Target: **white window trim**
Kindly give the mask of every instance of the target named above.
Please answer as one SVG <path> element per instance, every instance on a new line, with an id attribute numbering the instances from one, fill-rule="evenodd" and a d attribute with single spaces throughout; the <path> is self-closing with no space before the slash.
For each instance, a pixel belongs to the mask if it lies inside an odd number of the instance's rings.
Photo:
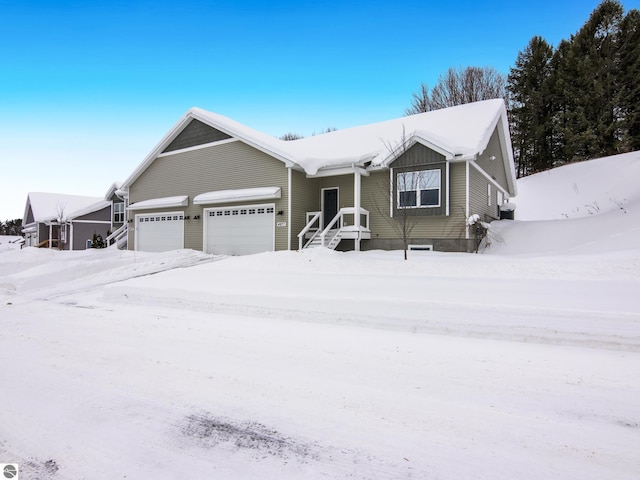
<path id="1" fill-rule="evenodd" d="M 487 205 L 490 206 L 492 205 L 492 193 L 491 184 L 487 184 Z"/>
<path id="2" fill-rule="evenodd" d="M 124 223 L 125 219 L 125 206 L 124 202 L 114 202 L 113 205 L 113 223 Z M 117 215 L 121 215 L 122 220 L 117 220 L 116 217 Z M 117 211 L 116 208 L 117 206 L 121 206 L 121 211 Z"/>
<path id="3" fill-rule="evenodd" d="M 440 208 L 442 205 L 442 171 L 437 168 L 436 169 L 412 170 L 400 172 L 396 175 L 396 188 L 397 192 L 396 199 L 396 204 L 398 209 L 407 209 L 430 208 Z M 416 187 L 415 189 L 402 189 L 401 191 L 399 177 L 408 173 L 422 173 L 425 172 L 438 172 L 438 205 L 420 205 L 420 190 L 436 190 L 436 188 L 430 188 L 420 189 Z M 401 192 L 408 192 L 411 191 L 416 191 L 416 206 L 400 206 L 400 196 Z"/>

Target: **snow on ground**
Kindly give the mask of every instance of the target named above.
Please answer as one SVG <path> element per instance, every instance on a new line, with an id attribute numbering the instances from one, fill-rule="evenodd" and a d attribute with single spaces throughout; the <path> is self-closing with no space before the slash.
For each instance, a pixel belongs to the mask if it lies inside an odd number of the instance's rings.
<path id="1" fill-rule="evenodd" d="M 10 250 L 20 249 L 24 241 L 23 237 L 18 236 L 0 235 L 0 252 Z"/>
<path id="2" fill-rule="evenodd" d="M 516 221 L 501 221 L 492 223 L 492 229 L 496 237 L 488 252 L 506 254 L 554 254 L 561 253 L 591 255 L 596 253 L 632 251 L 638 248 L 640 235 L 640 189 L 637 184 L 640 173 L 640 151 L 568 165 L 520 179 L 518 183 L 518 196 L 514 198 Z"/>
<path id="3" fill-rule="evenodd" d="M 419 252 L 404 263 L 401 252 L 280 252 L 241 257 L 216 257 L 186 250 L 163 253 L 122 252 L 114 249 L 66 252 L 30 248 L 0 252 L 0 384 L 6 387 L 0 399 L 0 462 L 19 462 L 24 478 L 65 479 L 147 478 L 384 479 L 635 479 L 640 468 L 640 295 L 640 250 L 631 224 L 637 224 L 637 203 L 630 197 L 625 209 L 565 220 L 497 222 L 506 242 L 493 244 L 484 255 Z M 593 245 L 553 237 L 564 227 L 575 241 L 593 229 L 600 234 Z"/>

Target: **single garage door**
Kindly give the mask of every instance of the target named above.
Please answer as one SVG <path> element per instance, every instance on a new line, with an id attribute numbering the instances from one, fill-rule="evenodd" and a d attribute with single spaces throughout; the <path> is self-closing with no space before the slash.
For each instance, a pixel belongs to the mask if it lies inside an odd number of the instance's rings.
<path id="1" fill-rule="evenodd" d="M 164 212 L 166 213 L 144 214 L 139 214 L 135 216 L 136 227 L 135 250 L 157 252 L 182 249 L 184 245 L 184 212 Z"/>
<path id="2" fill-rule="evenodd" d="M 231 255 L 244 255 L 274 250 L 274 228 L 275 216 L 273 204 L 241 206 L 205 209 L 204 242 L 207 253 Z"/>

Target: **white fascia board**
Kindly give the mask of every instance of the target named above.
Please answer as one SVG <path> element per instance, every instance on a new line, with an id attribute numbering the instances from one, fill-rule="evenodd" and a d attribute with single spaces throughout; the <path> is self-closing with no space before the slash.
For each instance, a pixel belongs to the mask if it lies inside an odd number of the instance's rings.
<path id="1" fill-rule="evenodd" d="M 98 202 L 83 209 L 73 212 L 67 216 L 66 216 L 65 220 L 68 221 L 73 220 L 78 217 L 93 213 L 103 209 L 111 205 L 111 201 L 103 200 L 105 201 Z"/>
<path id="2" fill-rule="evenodd" d="M 226 139 L 207 143 L 185 148 L 174 150 L 168 152 L 164 152 L 157 155 L 156 158 L 160 158 L 183 153 L 191 151 L 194 151 L 217 145 L 220 145 L 228 143 L 236 142 L 241 141 L 237 138 Z"/>
<path id="3" fill-rule="evenodd" d="M 192 117 L 188 111 L 171 129 L 154 148 L 136 168 L 128 178 L 122 184 L 121 189 L 128 189 L 135 181 L 150 165 L 157 157 L 184 128 L 188 123 Z"/>
<path id="4" fill-rule="evenodd" d="M 183 196 L 165 197 L 140 201 L 129 205 L 126 209 L 130 211 L 164 208 L 183 207 L 188 205 L 188 196 Z"/>
<path id="5" fill-rule="evenodd" d="M 506 173 L 507 181 L 512 197 L 517 195 L 517 186 L 513 153 L 508 124 L 506 108 L 504 104 L 491 123 L 491 127 L 489 128 L 478 149 L 478 155 L 481 155 L 486 149 L 495 130 L 497 129 L 502 152 L 502 156 Z"/>
<path id="6" fill-rule="evenodd" d="M 370 172 L 366 169 L 361 167 L 355 166 L 348 166 L 350 167 L 329 168 L 318 170 L 316 174 L 312 175 L 306 173 L 306 178 L 311 178 L 328 177 L 353 174 L 357 172 L 363 176 L 370 176 Z"/>
<path id="7" fill-rule="evenodd" d="M 474 161 L 469 161 L 470 166 L 471 165 L 482 175 L 492 184 L 499 190 L 506 194 L 510 193 L 506 190 L 500 185 L 486 172 Z"/>
<path id="8" fill-rule="evenodd" d="M 79 223 L 88 224 L 105 224 L 110 225 L 112 221 L 96 220 L 78 220 L 72 219 L 74 220 L 69 220 L 69 224 Z"/>
<path id="9" fill-rule="evenodd" d="M 164 150 L 179 134 L 187 125 L 191 119 L 195 119 L 245 143 L 285 163 L 288 168 L 296 165 L 295 161 L 279 153 L 274 151 L 267 146 L 250 138 L 246 135 L 240 134 L 217 122 L 213 122 L 208 118 L 191 109 L 180 119 L 138 166 L 134 171 L 122 184 L 121 189 L 126 189 L 131 186 L 140 175 L 161 155 Z"/>
<path id="10" fill-rule="evenodd" d="M 407 140 L 406 146 L 400 148 L 396 151 L 389 151 L 379 164 L 381 167 L 387 167 L 401 155 L 407 151 L 417 143 L 419 143 L 428 148 L 444 156 L 446 160 L 452 160 L 456 159 L 454 153 L 449 151 L 418 135 L 416 133 Z"/>
<path id="11" fill-rule="evenodd" d="M 286 168 L 296 165 L 296 162 L 282 153 L 274 151 L 272 148 L 250 137 L 250 136 L 230 128 L 228 126 L 221 123 L 215 122 L 208 118 L 199 114 L 197 111 L 190 111 L 188 115 L 232 137 L 236 138 L 249 145 L 285 163 Z"/>

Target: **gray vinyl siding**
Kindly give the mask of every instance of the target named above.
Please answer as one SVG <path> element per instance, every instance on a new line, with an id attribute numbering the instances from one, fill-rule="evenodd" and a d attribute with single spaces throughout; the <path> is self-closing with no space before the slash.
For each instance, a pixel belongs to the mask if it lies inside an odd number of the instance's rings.
<path id="1" fill-rule="evenodd" d="M 390 165 L 394 171 L 394 198 L 397 199 L 397 177 L 399 173 L 421 170 L 440 170 L 441 185 L 440 194 L 440 207 L 424 207 L 409 209 L 406 213 L 412 216 L 441 216 L 446 214 L 448 200 L 446 196 L 447 183 L 446 166 L 447 162 L 444 156 L 417 142 Z M 397 200 L 394 204 L 394 216 L 398 216 Z"/>
<path id="2" fill-rule="evenodd" d="M 77 217 L 73 220 L 75 222 L 80 220 L 85 221 L 104 221 L 111 222 L 111 206 L 106 207 L 97 211 L 89 213 L 85 215 Z"/>
<path id="3" fill-rule="evenodd" d="M 72 229 L 73 240 L 73 250 L 82 250 L 86 249 L 86 240 L 92 240 L 94 233 L 102 236 L 102 238 L 106 240 L 108 230 L 110 229 L 110 224 L 86 223 L 80 223 L 74 222 L 72 228 L 68 225 L 67 229 L 67 233 L 70 237 Z M 64 247 L 68 249 L 71 245 L 68 241 Z"/>
<path id="4" fill-rule="evenodd" d="M 465 163 L 451 163 L 449 168 L 450 182 L 450 209 L 449 216 L 417 217 L 414 229 L 411 234 L 411 238 L 422 239 L 464 238 L 466 231 L 465 227 L 466 183 Z M 396 221 L 391 219 L 389 214 L 391 206 L 390 195 L 390 171 L 385 171 L 372 173 L 370 177 L 363 177 L 362 186 L 362 207 L 370 211 L 370 226 L 372 239 L 391 239 L 398 238 L 398 234 L 390 223 Z M 441 195 L 446 196 L 446 192 L 444 189 Z"/>
<path id="5" fill-rule="evenodd" d="M 419 167 L 424 165 L 444 163 L 445 157 L 441 154 L 420 143 L 416 143 L 399 156 L 397 159 L 392 162 L 391 167 L 393 168 L 406 167 Z"/>
<path id="6" fill-rule="evenodd" d="M 228 205 L 259 204 L 264 203 L 275 204 L 275 212 L 283 211 L 283 216 L 276 215 L 275 222 L 287 220 L 288 179 L 287 169 L 283 162 L 239 141 L 235 141 L 159 157 L 149 166 L 129 188 L 129 204 L 149 199 L 184 195 L 188 195 L 188 206 L 129 212 L 129 218 L 133 219 L 136 213 L 149 213 L 175 211 L 182 211 L 191 218 L 185 221 L 185 236 L 184 247 L 197 250 L 203 250 L 203 209 Z M 209 205 L 194 205 L 193 200 L 196 195 L 211 191 L 266 187 L 281 187 L 281 199 Z M 287 227 L 275 227 L 275 250 L 286 250 L 288 246 Z M 129 248 L 134 249 L 134 222 L 131 222 L 129 232 Z"/>
<path id="7" fill-rule="evenodd" d="M 479 167 L 485 172 L 506 191 L 508 191 L 507 174 L 505 167 L 505 160 L 502 151 L 498 129 L 496 128 L 493 133 L 486 149 L 478 158 L 476 162 Z M 489 160 L 493 155 L 496 160 Z"/>
<path id="8" fill-rule="evenodd" d="M 73 226 L 67 224 L 67 242 L 62 246 L 66 250 L 71 249 L 72 244 L 74 250 L 82 250 L 86 249 L 86 241 L 93 239 L 94 233 L 100 235 L 105 241 L 111 229 L 111 206 L 107 206 L 102 209 L 78 217 L 72 220 Z M 108 223 L 92 223 L 94 222 L 110 222 Z M 73 239 L 73 244 L 71 242 Z"/>
<path id="9" fill-rule="evenodd" d="M 230 136 L 193 118 L 190 122 L 174 140 L 166 147 L 163 153 L 205 144 L 231 138 Z"/>
<path id="10" fill-rule="evenodd" d="M 34 219 L 32 209 L 30 204 L 29 206 L 26 218 L 25 225 L 26 225 L 30 224 L 34 222 Z"/>
<path id="11" fill-rule="evenodd" d="M 291 230 L 292 237 L 291 241 L 292 249 L 298 249 L 299 243 L 297 235 L 302 231 L 306 224 L 306 213 L 320 210 L 320 178 L 306 178 L 306 173 L 295 170 L 292 170 L 292 178 L 291 197 L 292 201 Z"/>
<path id="12" fill-rule="evenodd" d="M 48 239 L 49 239 L 49 226 L 48 226 L 43 223 L 38 223 L 38 243 L 42 242 Z M 57 236 L 55 236 L 55 230 L 53 238 L 57 238 Z"/>
<path id="13" fill-rule="evenodd" d="M 483 221 L 489 221 L 498 218 L 498 210 L 496 204 L 496 189 L 495 185 L 491 185 L 491 205 L 488 205 L 488 186 L 491 182 L 485 177 L 475 168 L 471 165 L 470 170 L 470 210 L 469 215 L 478 214 Z"/>

